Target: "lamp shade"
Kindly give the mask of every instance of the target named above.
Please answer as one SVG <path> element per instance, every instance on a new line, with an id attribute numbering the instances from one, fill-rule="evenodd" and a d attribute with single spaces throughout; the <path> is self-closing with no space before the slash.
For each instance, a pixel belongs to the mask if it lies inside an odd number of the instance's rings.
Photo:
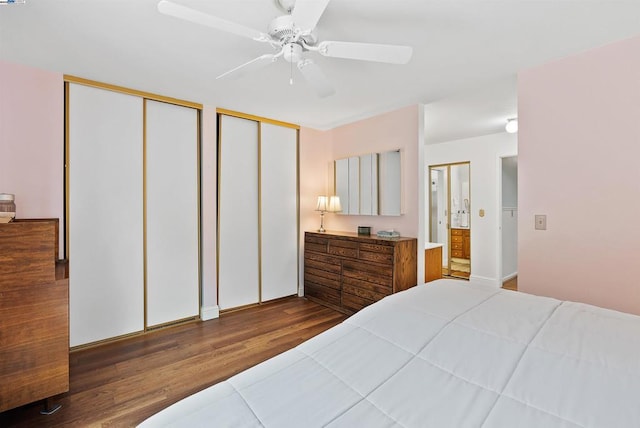
<path id="1" fill-rule="evenodd" d="M 331 196 L 329 197 L 328 210 L 326 211 L 333 212 L 338 212 L 342 211 L 340 200 L 339 196 Z"/>
<path id="2" fill-rule="evenodd" d="M 316 209 L 314 210 L 324 212 L 328 211 L 328 197 L 326 196 L 318 196 Z"/>

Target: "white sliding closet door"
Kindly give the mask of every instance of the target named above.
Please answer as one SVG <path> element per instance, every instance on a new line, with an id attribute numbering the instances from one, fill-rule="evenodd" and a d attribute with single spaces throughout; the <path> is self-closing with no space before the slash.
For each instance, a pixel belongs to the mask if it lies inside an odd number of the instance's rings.
<path id="1" fill-rule="evenodd" d="M 261 272 L 262 302 L 298 293 L 298 246 L 297 169 L 297 129 L 284 127 L 261 122 L 260 142 L 261 182 Z"/>
<path id="2" fill-rule="evenodd" d="M 70 277 L 70 345 L 75 346 L 143 330 L 144 324 L 143 307 L 144 303 L 143 278 L 143 152 L 142 147 L 143 125 L 143 100 L 137 97 L 75 84 L 69 84 L 68 173 L 69 192 L 68 196 Z"/>
<path id="3" fill-rule="evenodd" d="M 147 302 L 147 327 L 196 316 L 199 312 L 199 258 L 198 165 L 198 113 L 196 109 L 146 99 L 146 208 Z"/>
<path id="4" fill-rule="evenodd" d="M 219 243 L 218 264 L 218 283 L 219 305 L 221 309 L 226 309 L 259 302 L 259 222 L 258 153 L 258 122 L 221 114 L 219 125 L 219 179 L 218 186 L 219 222 L 218 235 Z"/>

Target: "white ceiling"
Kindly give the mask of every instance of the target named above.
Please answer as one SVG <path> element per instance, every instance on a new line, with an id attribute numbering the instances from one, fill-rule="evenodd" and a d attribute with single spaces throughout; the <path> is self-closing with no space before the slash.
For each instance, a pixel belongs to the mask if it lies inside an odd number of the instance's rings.
<path id="1" fill-rule="evenodd" d="M 416 103 L 425 103 L 428 114 L 426 138 L 430 143 L 496 132 L 503 129 L 505 119 L 516 114 L 515 80 L 519 70 L 640 33 L 640 0 L 331 0 L 318 25 L 319 39 L 410 45 L 414 48 L 413 59 L 406 65 L 393 65 L 323 57 L 309 52 L 335 86 L 336 94 L 328 98 L 319 99 L 299 74 L 294 74 L 294 86 L 289 85 L 290 64 L 280 61 L 255 74 L 231 81 L 216 81 L 215 76 L 272 50 L 268 45 L 162 15 L 156 10 L 157 0 L 27 0 L 27 4 L 0 7 L 0 58 L 90 79 L 317 128 L 326 129 L 381 112 Z M 172 0 L 177 3 L 263 31 L 271 19 L 281 14 L 273 0 Z"/>

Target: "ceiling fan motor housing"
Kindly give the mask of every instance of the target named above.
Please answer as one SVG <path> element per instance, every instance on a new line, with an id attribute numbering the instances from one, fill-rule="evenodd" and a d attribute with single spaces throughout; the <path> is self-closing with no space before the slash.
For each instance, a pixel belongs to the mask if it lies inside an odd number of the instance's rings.
<path id="1" fill-rule="evenodd" d="M 309 32 L 302 34 L 299 28 L 295 24 L 291 15 L 283 15 L 272 20 L 268 27 L 268 34 L 275 40 L 283 44 L 283 45 L 292 42 L 298 42 L 298 40 L 302 39 L 309 45 L 314 45 L 317 41 L 316 31 L 315 29 Z"/>
<path id="2" fill-rule="evenodd" d="M 296 34 L 293 19 L 291 15 L 283 15 L 272 20 L 269 25 L 268 30 L 269 35 L 274 39 L 285 43 L 291 41 L 295 38 Z"/>

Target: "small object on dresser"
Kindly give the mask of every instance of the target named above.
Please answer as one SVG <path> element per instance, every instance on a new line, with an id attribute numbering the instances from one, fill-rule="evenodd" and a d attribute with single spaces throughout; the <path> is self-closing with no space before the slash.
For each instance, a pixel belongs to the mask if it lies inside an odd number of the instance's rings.
<path id="1" fill-rule="evenodd" d="M 15 218 L 15 213 L 16 209 L 15 202 L 15 195 L 12 194 L 0 193 L 0 223 L 7 223 L 11 221 Z"/>
<path id="2" fill-rule="evenodd" d="M 391 238 L 395 238 L 400 237 L 400 233 L 397 232 L 393 230 L 390 230 L 386 231 L 382 230 L 377 232 L 377 236 L 380 237 Z"/>
<path id="3" fill-rule="evenodd" d="M 371 227 L 367 226 L 358 226 L 358 235 L 370 235 L 371 233 Z"/>

